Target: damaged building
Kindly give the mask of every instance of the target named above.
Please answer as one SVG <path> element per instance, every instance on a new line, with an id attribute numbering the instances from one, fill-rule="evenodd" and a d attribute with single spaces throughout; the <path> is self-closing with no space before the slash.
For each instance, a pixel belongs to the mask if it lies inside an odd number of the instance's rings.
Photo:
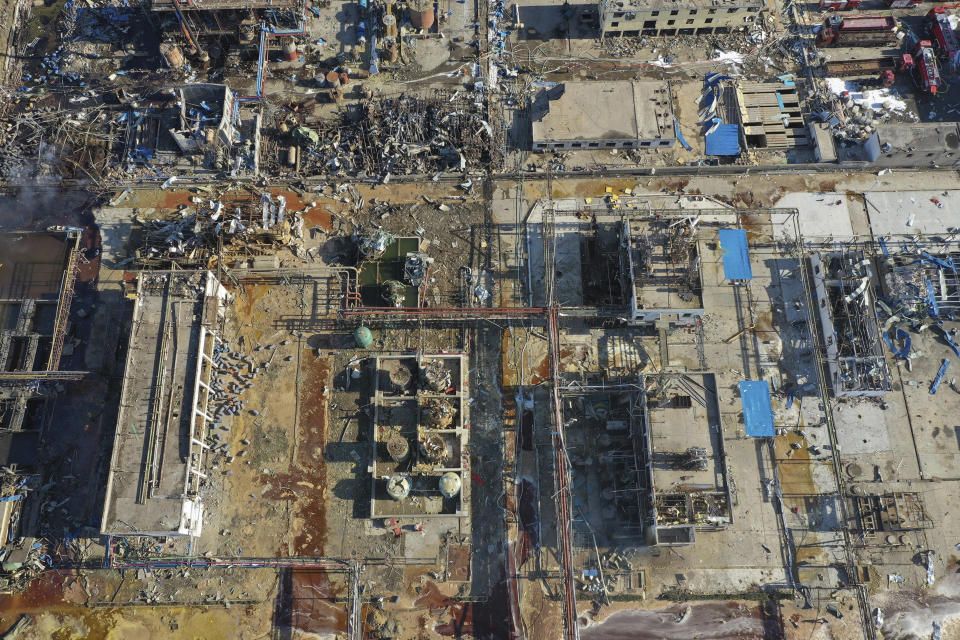
<path id="1" fill-rule="evenodd" d="M 114 536 L 199 536 L 203 525 L 203 488 L 212 448 L 220 446 L 213 432 L 216 422 L 214 407 L 222 390 L 214 380 L 222 366 L 218 362 L 224 344 L 219 336 L 218 319 L 226 292 L 211 271 L 167 272 L 154 271 L 141 274 L 132 293 L 133 309 L 127 356 L 102 519 L 102 533 Z"/>
<path id="2" fill-rule="evenodd" d="M 138 101 L 124 117 L 129 123 L 124 157 L 129 161 L 175 167 L 182 162 L 199 169 L 211 169 L 226 172 L 235 177 L 256 175 L 260 150 L 259 115 L 253 114 L 246 118 L 239 118 L 239 107 L 230 88 L 224 85 L 204 84 L 190 84 L 157 92 L 152 96 Z"/>
<path id="3" fill-rule="evenodd" d="M 880 329 L 872 296 L 879 283 L 870 256 L 861 249 L 853 248 L 812 255 L 808 258 L 812 277 L 813 290 L 833 392 L 838 397 L 858 397 L 883 395 L 891 390 L 890 374 L 885 361 Z"/>
<path id="4" fill-rule="evenodd" d="M 678 2 L 658 0 L 601 0 L 599 6 L 601 37 L 676 36 L 714 34 L 724 34 L 756 23 L 764 6 L 762 2 L 746 0 L 720 0 L 702 1 L 681 6 Z"/>
<path id="5" fill-rule="evenodd" d="M 33 545 L 40 505 L 36 494 L 42 483 L 40 463 L 44 437 L 52 426 L 54 398 L 63 390 L 63 382 L 82 378 L 86 372 L 64 370 L 62 361 L 72 355 L 75 345 L 70 333 L 70 313 L 79 269 L 86 259 L 80 245 L 83 229 L 71 227 L 53 227 L 44 232 L 0 232 L 0 312 L 3 320 L 0 335 L 0 488 L 0 559 L 4 563 L 0 575 L 0 593 L 6 592 L 47 568 L 44 563 L 37 564 L 37 552 Z"/>
<path id="6" fill-rule="evenodd" d="M 720 530 L 731 522 L 730 500 L 725 478 L 722 434 L 712 376 L 645 376 L 619 385 L 607 383 L 567 389 L 561 393 L 567 436 L 567 449 L 571 461 L 575 510 L 583 516 L 574 522 L 574 535 L 579 547 L 590 548 L 594 541 L 601 548 L 647 545 L 682 545 L 695 543 L 697 531 Z"/>
<path id="7" fill-rule="evenodd" d="M 701 258 L 697 233 L 699 222 L 696 217 L 662 217 L 654 220 L 634 218 L 624 220 L 620 230 L 621 259 L 630 319 L 636 322 L 651 322 L 664 318 L 674 322 L 689 322 L 703 313 L 702 304 Z"/>
<path id="8" fill-rule="evenodd" d="M 321 173 L 343 176 L 367 176 L 389 181 L 392 176 L 423 175 L 434 177 L 445 172 L 461 174 L 487 168 L 495 169 L 501 165 L 504 150 L 501 130 L 495 129 L 486 119 L 482 92 L 450 91 L 439 89 L 429 92 L 414 92 L 384 95 L 370 93 L 357 102 L 347 106 L 335 118 L 309 123 L 299 113 L 276 122 L 277 130 L 285 133 L 263 150 L 272 163 L 290 166 L 295 174 L 311 175 Z"/>
<path id="9" fill-rule="evenodd" d="M 750 149 L 791 149 L 810 145 L 810 136 L 803 110 L 796 80 L 792 78 L 785 78 L 777 81 L 753 82 L 738 80 L 725 95 L 726 101 L 736 105 L 734 121 L 740 125 L 745 146 Z"/>
<path id="10" fill-rule="evenodd" d="M 895 123 L 879 125 L 863 145 L 863 153 L 867 161 L 878 167 L 912 167 L 953 166 L 960 163 L 958 152 L 960 145 L 960 124 L 952 123 L 917 122 L 919 123 Z"/>

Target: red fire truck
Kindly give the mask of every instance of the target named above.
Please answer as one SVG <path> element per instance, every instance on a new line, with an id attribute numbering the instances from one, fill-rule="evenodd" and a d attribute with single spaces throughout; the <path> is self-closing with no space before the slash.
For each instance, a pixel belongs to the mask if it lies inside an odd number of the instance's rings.
<path id="1" fill-rule="evenodd" d="M 825 20 L 819 31 L 817 41 L 819 46 L 879 46 L 894 45 L 898 42 L 895 33 L 896 21 L 892 16 L 857 16 L 843 17 L 836 15 L 830 15 Z"/>
<path id="2" fill-rule="evenodd" d="M 845 11 L 858 9 L 862 3 L 862 0 L 820 0 L 819 9 L 822 11 Z"/>
<path id="3" fill-rule="evenodd" d="M 931 94 L 936 94 L 942 83 L 942 81 L 935 54 L 930 41 L 926 40 L 922 40 L 917 45 L 913 55 L 914 64 L 913 73 L 914 79 L 918 86 L 924 91 Z"/>
<path id="4" fill-rule="evenodd" d="M 929 33 L 938 57 L 944 64 L 950 73 L 956 72 L 960 66 L 960 44 L 950 24 L 946 11 L 947 7 L 935 7 L 927 15 L 929 22 Z"/>

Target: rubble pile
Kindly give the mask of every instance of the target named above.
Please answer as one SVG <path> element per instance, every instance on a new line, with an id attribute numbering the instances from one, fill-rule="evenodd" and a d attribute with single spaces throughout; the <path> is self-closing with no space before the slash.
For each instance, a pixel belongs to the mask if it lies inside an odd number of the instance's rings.
<path id="1" fill-rule="evenodd" d="M 0 176 L 13 180 L 44 176 L 54 176 L 97 180 L 103 177 L 110 160 L 109 146 L 112 139 L 109 114 L 102 108 L 65 110 L 57 108 L 55 98 L 36 100 L 22 99 L 20 105 L 23 111 L 0 123 Z"/>
<path id="2" fill-rule="evenodd" d="M 452 385 L 452 373 L 445 365 L 442 359 L 425 360 L 420 369 L 421 388 L 436 393 L 442 393 L 447 391 Z"/>
<path id="3" fill-rule="evenodd" d="M 875 296 L 874 302 L 883 321 L 882 328 L 884 341 L 895 357 L 910 360 L 911 340 L 906 332 L 907 328 L 917 333 L 930 329 L 956 356 L 960 357 L 960 347 L 957 342 L 955 329 L 947 330 L 944 326 L 945 320 L 954 320 L 955 307 L 947 292 L 947 277 L 956 274 L 956 266 L 949 254 L 935 255 L 919 244 L 909 246 L 903 243 L 895 253 L 888 250 L 885 241 L 882 246 L 886 252 L 886 262 L 883 277 L 888 297 Z"/>
<path id="4" fill-rule="evenodd" d="M 46 570 L 53 564 L 52 559 L 45 553 L 46 545 L 42 542 L 20 536 L 23 517 L 22 507 L 25 497 L 32 491 L 31 480 L 36 480 L 36 476 L 23 476 L 8 467 L 0 467 L 0 512 L 10 525 L 0 549 L 0 592 L 11 592 L 20 591 L 35 578 Z M 48 501 L 41 505 L 43 509 L 50 508 L 52 504 Z M 62 506 L 55 503 L 52 507 Z"/>
<path id="5" fill-rule="evenodd" d="M 142 220 L 143 242 L 134 257 L 141 266 L 159 267 L 174 261 L 181 266 L 189 265 L 204 266 L 219 251 L 222 259 L 230 263 L 233 259 L 265 254 L 282 246 L 288 246 L 298 257 L 306 256 L 302 241 L 303 233 L 302 212 L 287 212 L 284 196 L 278 196 L 276 203 L 270 194 L 263 193 L 258 204 L 248 203 L 231 209 L 219 200 L 207 200 L 197 197 L 192 198 L 193 206 L 184 206 L 166 218 Z"/>
<path id="6" fill-rule="evenodd" d="M 348 112 L 340 121 L 324 124 L 318 134 L 309 135 L 302 126 L 292 132 L 303 153 L 301 166 L 304 171 L 356 176 L 376 176 L 387 182 L 390 176 L 415 174 L 426 175 L 444 172 L 466 172 L 499 166 L 500 152 L 495 144 L 493 127 L 482 118 L 470 96 L 457 92 L 449 96 L 438 92 L 434 98 L 426 99 L 405 95 L 393 98 L 371 98 L 360 102 L 358 119 L 353 119 Z"/>
<path id="7" fill-rule="evenodd" d="M 838 139 L 856 142 L 866 140 L 879 124 L 895 120 L 917 121 L 917 115 L 908 109 L 905 101 L 889 88 L 867 88 L 856 82 L 835 78 L 825 78 L 826 91 L 817 97 L 824 109 L 819 112 L 821 119 L 831 125 L 831 130 Z"/>

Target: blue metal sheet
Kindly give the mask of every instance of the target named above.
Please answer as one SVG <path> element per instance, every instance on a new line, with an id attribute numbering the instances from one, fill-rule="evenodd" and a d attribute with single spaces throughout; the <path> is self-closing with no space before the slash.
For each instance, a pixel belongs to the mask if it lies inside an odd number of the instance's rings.
<path id="1" fill-rule="evenodd" d="M 775 435 L 774 421 L 769 386 L 766 381 L 754 381 L 748 380 L 739 382 L 739 388 L 743 410 L 746 434 L 751 437 L 771 437 Z"/>
<path id="2" fill-rule="evenodd" d="M 678 119 L 674 116 L 675 134 L 678 140 L 684 148 L 686 150 L 691 152 L 692 148 L 687 142 L 683 136 L 681 131 L 680 126 Z"/>
<path id="3" fill-rule="evenodd" d="M 722 124 L 710 134 L 705 137 L 706 149 L 706 155 L 713 156 L 734 156 L 739 155 L 740 151 L 739 132 L 739 125 L 735 124 Z"/>
<path id="4" fill-rule="evenodd" d="M 720 247 L 723 252 L 722 260 L 725 278 L 729 280 L 752 280 L 752 273 L 746 231 L 742 229 L 720 229 L 718 233 Z"/>
<path id="5" fill-rule="evenodd" d="M 934 380 L 931 385 L 929 392 L 931 395 L 936 393 L 948 368 L 950 363 L 949 359 L 944 358 L 942 363 Z"/>

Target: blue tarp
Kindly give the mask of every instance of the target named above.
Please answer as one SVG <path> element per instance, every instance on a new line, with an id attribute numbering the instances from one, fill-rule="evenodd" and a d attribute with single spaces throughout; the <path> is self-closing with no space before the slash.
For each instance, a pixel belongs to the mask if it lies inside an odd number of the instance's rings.
<path id="1" fill-rule="evenodd" d="M 721 124 L 711 133 L 705 137 L 706 149 L 706 155 L 711 156 L 734 156 L 739 155 L 740 151 L 739 140 L 739 125 L 735 124 Z"/>
<path id="2" fill-rule="evenodd" d="M 739 388 L 743 410 L 746 434 L 751 437 L 771 437 L 775 435 L 774 423 L 769 386 L 766 381 L 754 381 L 748 380 L 739 382 Z"/>
<path id="3" fill-rule="evenodd" d="M 723 254 L 722 259 L 725 278 L 729 280 L 752 280 L 752 273 L 746 231 L 742 229 L 722 229 L 717 232 Z"/>

